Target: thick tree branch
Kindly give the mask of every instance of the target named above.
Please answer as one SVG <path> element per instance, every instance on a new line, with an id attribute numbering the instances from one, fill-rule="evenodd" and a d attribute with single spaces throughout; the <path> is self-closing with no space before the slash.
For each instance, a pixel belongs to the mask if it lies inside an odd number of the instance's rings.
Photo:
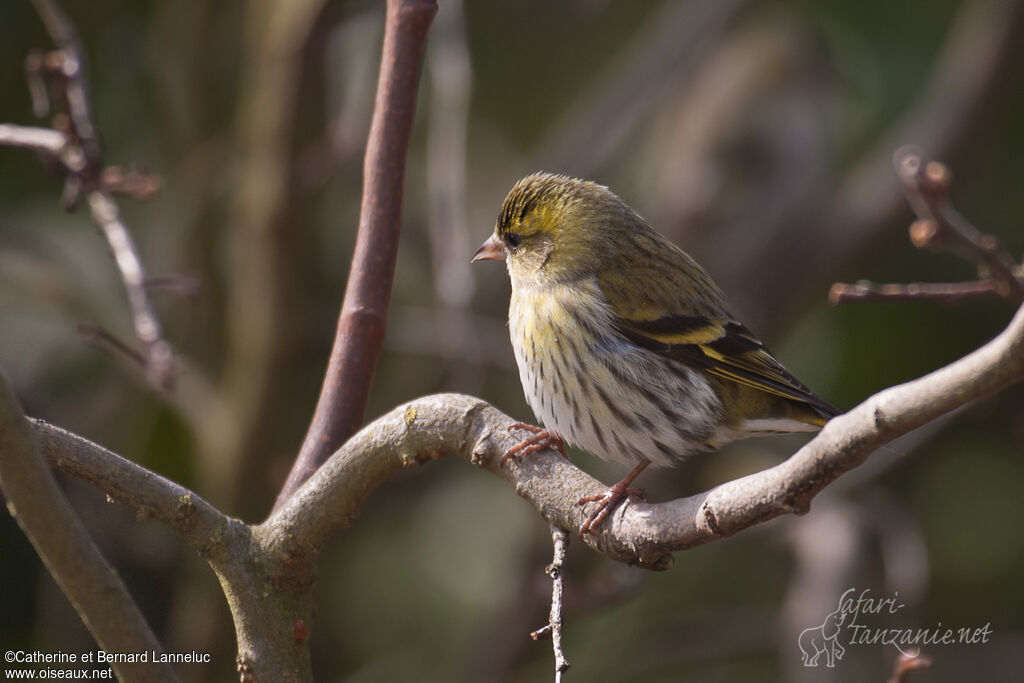
<path id="1" fill-rule="evenodd" d="M 846 414 L 833 419 L 814 439 L 780 465 L 724 484 L 706 492 L 666 503 L 650 504 L 632 500 L 617 510 L 596 535 L 584 537 L 583 542 L 611 558 L 655 569 L 667 569 L 673 560 L 668 553 L 714 541 L 786 513 L 806 513 L 814 496 L 843 473 L 861 464 L 877 447 L 956 408 L 1024 379 L 1024 306 L 1003 333 L 975 352 L 922 378 L 880 392 Z M 254 532 L 263 544 L 284 553 L 314 555 L 335 529 L 350 524 L 365 497 L 395 471 L 452 452 L 506 480 L 551 523 L 568 530 L 578 529 L 588 512 L 575 504 L 580 497 L 601 492 L 606 487 L 560 457 L 539 455 L 502 467 L 499 457 L 518 441 L 508 427 L 515 421 L 483 402 L 468 396 L 450 394 L 425 397 L 399 407 L 362 430 L 337 451 L 297 493 Z"/>
<path id="2" fill-rule="evenodd" d="M 376 101 L 364 163 L 364 181 L 359 228 L 348 282 L 335 339 L 318 403 L 298 457 L 275 505 L 276 510 L 361 424 L 383 338 L 397 254 L 406 158 L 428 30 L 438 7 L 433 0 L 388 0 L 386 23 Z"/>
<path id="3" fill-rule="evenodd" d="M 9 510 L 33 545 L 46 566 L 101 647 L 108 652 L 162 652 L 161 646 L 116 572 L 105 559 L 60 490 L 51 472 L 39 456 L 36 440 L 4 375 L 0 372 L 0 485 Z M 113 667 L 121 680 L 177 681 L 177 677 L 168 664 L 113 663 Z"/>
<path id="4" fill-rule="evenodd" d="M 133 507 L 139 519 L 155 519 L 174 531 L 211 564 L 219 579 L 233 617 L 237 637 L 239 669 L 243 680 L 292 681 L 311 680 L 308 641 L 295 639 L 296 623 L 312 623 L 312 557 L 308 562 L 267 551 L 254 542 L 250 526 L 224 515 L 193 492 L 76 435 L 36 419 L 30 424 L 43 455 L 50 464 L 96 486 L 112 500 Z M 102 583 L 73 567 L 87 595 L 103 594 Z M 132 652 L 148 650 L 147 646 L 110 648 L 114 651 Z M 125 611 L 135 607 L 126 593 L 116 597 L 126 603 Z M 112 616 L 103 625 L 126 623 L 132 623 Z M 145 675 L 126 680 L 151 680 L 148 668 Z"/>
<path id="5" fill-rule="evenodd" d="M 87 482 L 106 494 L 111 501 L 132 507 L 139 519 L 155 519 L 174 531 L 204 557 L 222 540 L 228 527 L 243 526 L 241 522 L 229 519 L 192 491 L 77 435 L 40 420 L 29 419 L 42 456 L 52 466 Z"/>

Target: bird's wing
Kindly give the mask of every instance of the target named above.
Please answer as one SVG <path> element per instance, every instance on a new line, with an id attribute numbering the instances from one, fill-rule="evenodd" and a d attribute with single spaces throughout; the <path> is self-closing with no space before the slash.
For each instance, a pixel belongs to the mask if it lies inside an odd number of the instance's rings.
<path id="1" fill-rule="evenodd" d="M 620 270 L 611 267 L 598 274 L 598 284 L 609 305 L 614 324 L 620 333 L 634 343 L 665 357 L 705 371 L 722 378 L 781 397 L 805 403 L 826 420 L 840 411 L 812 392 L 784 368 L 746 327 L 732 319 L 725 308 L 723 296 L 707 274 L 688 256 L 665 239 L 660 248 L 642 249 L 644 255 L 636 262 L 627 264 Z M 637 283 L 648 283 L 655 286 L 641 287 Z"/>

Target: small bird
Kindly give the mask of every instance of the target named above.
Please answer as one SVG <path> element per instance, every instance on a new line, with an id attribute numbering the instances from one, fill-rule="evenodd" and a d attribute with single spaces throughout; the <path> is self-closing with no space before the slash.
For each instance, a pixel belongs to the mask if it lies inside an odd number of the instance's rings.
<path id="1" fill-rule="evenodd" d="M 728 312 L 723 293 L 695 260 L 653 229 L 610 189 L 589 181 L 537 172 L 517 182 L 503 202 L 493 233 L 471 260 L 505 260 L 512 288 L 509 312 L 510 335 L 526 400 L 545 428 L 517 423 L 534 434 L 507 452 L 502 461 L 550 447 L 565 455 L 564 443 L 571 443 L 601 458 L 635 466 L 626 477 L 599 496 L 583 498 L 576 504 L 599 503 L 580 529 L 580 535 L 591 533 L 627 496 L 644 494 L 628 485 L 649 465 L 674 466 L 693 453 L 715 450 L 732 441 L 752 436 L 817 430 L 839 411 L 792 376 L 751 332 Z"/>

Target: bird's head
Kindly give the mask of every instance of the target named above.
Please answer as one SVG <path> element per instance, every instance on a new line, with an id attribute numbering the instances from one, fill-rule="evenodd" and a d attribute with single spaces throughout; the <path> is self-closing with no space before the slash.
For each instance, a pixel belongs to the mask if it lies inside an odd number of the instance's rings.
<path id="1" fill-rule="evenodd" d="M 587 181 L 546 173 L 535 173 L 518 181 L 505 198 L 492 235 L 475 254 L 473 260 L 505 260 L 514 285 L 569 281 L 598 271 L 609 254 L 614 253 L 621 232 L 643 222 L 628 206 L 606 187 Z"/>

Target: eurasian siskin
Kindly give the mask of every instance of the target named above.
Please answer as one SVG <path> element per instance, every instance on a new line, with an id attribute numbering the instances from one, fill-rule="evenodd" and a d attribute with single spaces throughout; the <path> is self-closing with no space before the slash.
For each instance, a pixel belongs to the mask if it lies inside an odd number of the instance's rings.
<path id="1" fill-rule="evenodd" d="M 758 435 L 816 430 L 839 412 L 786 371 L 757 338 L 728 312 L 723 294 L 699 264 L 656 231 L 609 189 L 591 182 L 539 172 L 520 180 L 505 197 L 493 235 L 477 251 L 473 260 L 505 259 L 512 286 L 509 319 L 511 338 L 527 402 L 545 427 L 505 455 L 523 455 L 551 445 L 564 454 L 563 440 L 604 459 L 635 465 L 629 475 L 596 500 L 600 503 L 579 531 L 589 533 L 633 490 L 626 487 L 647 465 L 673 466 L 691 453 L 713 450 L 733 440 Z"/>

